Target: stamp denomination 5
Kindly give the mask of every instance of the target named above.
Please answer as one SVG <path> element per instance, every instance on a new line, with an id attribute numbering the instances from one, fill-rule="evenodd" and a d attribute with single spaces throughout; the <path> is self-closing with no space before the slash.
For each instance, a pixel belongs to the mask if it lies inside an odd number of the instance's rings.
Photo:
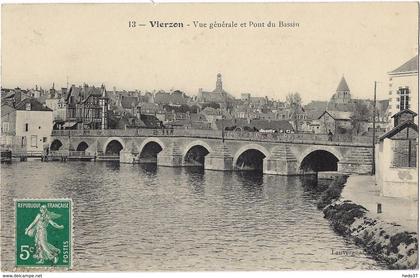
<path id="1" fill-rule="evenodd" d="M 72 202 L 68 199 L 51 199 L 43 200 L 30 199 L 26 200 L 15 200 L 16 220 L 16 267 L 59 267 L 70 268 L 72 263 L 71 253 L 72 243 Z"/>

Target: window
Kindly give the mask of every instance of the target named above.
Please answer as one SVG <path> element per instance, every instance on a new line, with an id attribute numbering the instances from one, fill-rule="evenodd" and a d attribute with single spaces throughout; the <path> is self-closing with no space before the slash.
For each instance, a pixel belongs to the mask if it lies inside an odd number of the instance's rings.
<path id="1" fill-rule="evenodd" d="M 43 143 L 47 142 L 47 137 L 43 137 Z"/>
<path id="2" fill-rule="evenodd" d="M 37 147 L 37 135 L 31 135 L 31 147 Z"/>
<path id="3" fill-rule="evenodd" d="M 9 130 L 9 123 L 7 122 L 3 122 L 2 128 L 2 132 L 8 132 Z"/>
<path id="4" fill-rule="evenodd" d="M 400 88 L 399 91 L 400 96 L 399 103 L 399 109 L 402 110 L 408 109 L 409 103 L 409 96 L 410 92 L 408 87 L 404 87 L 406 88 Z M 398 99 L 397 100 L 398 102 Z"/>
<path id="5" fill-rule="evenodd" d="M 29 124 L 27 123 L 25 123 L 25 132 L 28 132 L 29 128 Z"/>

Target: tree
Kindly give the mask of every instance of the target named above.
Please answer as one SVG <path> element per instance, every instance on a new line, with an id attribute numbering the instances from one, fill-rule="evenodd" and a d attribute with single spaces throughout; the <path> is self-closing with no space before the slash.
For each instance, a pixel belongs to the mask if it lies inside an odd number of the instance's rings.
<path id="1" fill-rule="evenodd" d="M 359 102 L 355 102 L 353 112 L 351 118 L 350 116 L 352 127 L 353 127 L 353 131 L 357 136 L 362 131 L 361 129 L 363 121 L 364 122 L 368 122 L 371 114 L 371 112 L 368 107 L 366 103 L 358 101 Z"/>
<path id="2" fill-rule="evenodd" d="M 286 97 L 286 102 L 290 110 L 291 116 L 290 121 L 291 119 L 294 124 L 296 132 L 298 132 L 300 122 L 299 115 L 302 110 L 302 102 L 300 94 L 297 92 L 293 92 L 295 93 L 289 93 Z"/>

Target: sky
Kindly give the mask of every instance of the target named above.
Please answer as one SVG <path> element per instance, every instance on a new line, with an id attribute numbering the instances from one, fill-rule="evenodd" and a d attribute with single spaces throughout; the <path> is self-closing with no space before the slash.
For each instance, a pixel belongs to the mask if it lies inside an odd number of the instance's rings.
<path id="1" fill-rule="evenodd" d="M 305 104 L 312 100 L 328 100 L 334 92 L 342 76 L 346 78 L 354 98 L 373 98 L 374 81 L 378 81 L 378 98 L 383 99 L 388 97 L 388 72 L 396 68 L 417 54 L 418 48 L 418 7 L 416 2 L 380 2 L 374 3 L 331 3 L 223 4 L 26 4 L 6 5 L 2 7 L 1 44 L 2 88 L 32 88 L 36 85 L 49 88 L 55 83 L 56 88 L 65 87 L 68 79 L 70 84 L 105 85 L 108 91 L 115 87 L 119 90 L 162 90 L 179 89 L 190 95 L 196 95 L 199 88 L 214 90 L 217 72 L 222 74 L 224 90 L 237 97 L 244 93 L 283 100 L 289 92 L 299 92 Z M 264 23 L 270 21 L 299 22 L 298 28 L 257 27 L 229 28 L 194 28 L 193 21 L 208 23 L 224 21 L 250 24 L 249 21 Z M 166 22 L 182 22 L 185 28 L 151 28 L 149 22 L 155 20 Z M 128 21 L 147 24 L 141 27 L 129 28 Z"/>

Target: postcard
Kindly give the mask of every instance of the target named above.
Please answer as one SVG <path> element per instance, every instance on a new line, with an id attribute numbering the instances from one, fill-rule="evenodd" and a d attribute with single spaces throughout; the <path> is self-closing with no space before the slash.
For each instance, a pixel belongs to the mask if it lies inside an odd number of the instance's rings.
<path id="1" fill-rule="evenodd" d="M 195 271 L 414 270 L 418 269 L 418 90 L 419 5 L 415 2 L 334 2 L 328 3 L 198 3 L 2 4 L 1 55 L 1 270 L 5 272 L 152 272 Z"/>

